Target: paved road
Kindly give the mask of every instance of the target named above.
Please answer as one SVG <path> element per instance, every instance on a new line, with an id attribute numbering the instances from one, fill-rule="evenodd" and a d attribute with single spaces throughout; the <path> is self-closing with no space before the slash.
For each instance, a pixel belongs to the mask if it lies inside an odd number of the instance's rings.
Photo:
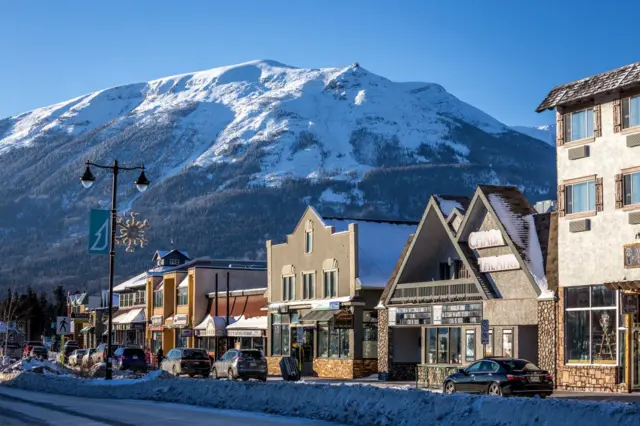
<path id="1" fill-rule="evenodd" d="M 256 413 L 201 408 L 183 405 L 130 400 L 118 400 L 79 398 L 26 391 L 0 387 L 0 425 L 5 426 L 74 426 L 78 425 L 139 426 L 143 425 L 172 426 L 187 424 L 191 426 L 205 425 L 220 426 L 225 425 L 244 426 L 255 425 L 274 426 L 278 425 L 329 426 L 336 426 L 336 424 L 295 418 L 289 418 Z"/>

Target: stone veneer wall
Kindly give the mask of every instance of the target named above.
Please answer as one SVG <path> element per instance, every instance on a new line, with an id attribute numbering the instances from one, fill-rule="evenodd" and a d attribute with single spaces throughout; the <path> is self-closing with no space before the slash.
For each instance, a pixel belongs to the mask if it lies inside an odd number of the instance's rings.
<path id="1" fill-rule="evenodd" d="M 564 390 L 573 390 L 607 392 L 627 392 L 626 385 L 618 383 L 618 367 L 601 365 L 575 366 L 569 365 L 565 365 L 565 338 L 564 315 L 564 289 L 559 287 L 558 292 L 559 299 L 557 306 L 557 373 L 556 388 Z"/>
<path id="2" fill-rule="evenodd" d="M 554 378 L 554 383 L 557 383 L 557 377 L 556 364 L 557 360 L 556 353 L 556 345 L 557 337 L 556 332 L 558 328 L 556 321 L 556 299 L 548 299 L 546 300 L 539 300 L 537 312 L 538 318 L 538 366 L 544 370 L 548 371 Z"/>
<path id="3" fill-rule="evenodd" d="M 389 373 L 389 339 L 388 316 L 388 309 L 378 310 L 378 360 L 377 364 L 379 373 Z"/>
<path id="4" fill-rule="evenodd" d="M 319 377 L 330 378 L 349 379 L 365 377 L 377 372 L 377 360 L 374 359 L 370 360 L 334 359 L 324 358 L 317 358 L 313 360 L 313 369 L 315 374 Z"/>
<path id="5" fill-rule="evenodd" d="M 281 376 L 281 373 L 279 364 L 282 358 L 282 356 L 276 356 L 272 357 L 266 357 L 267 363 L 268 375 L 272 375 Z"/>

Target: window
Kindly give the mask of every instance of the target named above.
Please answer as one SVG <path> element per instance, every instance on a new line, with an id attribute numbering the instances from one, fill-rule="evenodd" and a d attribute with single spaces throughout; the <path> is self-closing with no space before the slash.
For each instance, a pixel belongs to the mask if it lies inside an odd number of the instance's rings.
<path id="1" fill-rule="evenodd" d="M 441 327 L 443 328 L 427 328 L 427 364 L 459 364 L 462 362 L 461 353 L 461 329 L 456 327 L 452 328 Z"/>
<path id="2" fill-rule="evenodd" d="M 288 323 L 285 322 L 289 320 L 284 318 L 280 315 L 274 314 L 272 317 L 271 340 L 272 348 L 271 355 L 276 356 L 290 356 L 290 328 Z"/>
<path id="3" fill-rule="evenodd" d="M 513 357 L 513 330 L 509 329 L 504 329 L 502 332 L 502 352 L 504 357 Z"/>
<path id="4" fill-rule="evenodd" d="M 637 173 L 625 174 L 624 177 L 624 205 L 640 204 L 640 172 L 635 172 Z"/>
<path id="5" fill-rule="evenodd" d="M 177 305 L 188 305 L 188 288 L 184 287 L 186 288 L 178 288 L 177 293 Z"/>
<path id="6" fill-rule="evenodd" d="M 153 295 L 153 307 L 155 308 L 164 306 L 163 305 L 163 295 L 162 291 L 155 291 Z"/>
<path id="7" fill-rule="evenodd" d="M 320 357 L 337 358 L 348 358 L 350 351 L 349 341 L 350 329 L 338 329 L 333 327 L 331 323 L 326 323 L 318 325 L 318 353 Z M 372 357 L 377 359 L 377 348 L 376 351 L 376 355 Z"/>
<path id="8" fill-rule="evenodd" d="M 363 311 L 363 358 L 368 359 L 376 359 L 378 355 L 377 354 L 378 330 L 377 315 L 377 311 Z"/>
<path id="9" fill-rule="evenodd" d="M 596 207 L 595 198 L 595 180 L 588 181 L 570 185 L 566 185 L 565 191 L 566 201 L 566 210 L 567 214 L 595 211 Z"/>
<path id="10" fill-rule="evenodd" d="M 626 129 L 640 125 L 640 96 L 633 96 L 635 97 L 626 98 L 622 99 L 622 127 Z"/>
<path id="11" fill-rule="evenodd" d="M 136 294 L 135 304 L 137 305 L 141 305 L 146 303 L 146 291 L 144 290 L 138 290 Z"/>
<path id="12" fill-rule="evenodd" d="M 315 296 L 315 273 L 302 273 L 303 283 L 303 299 L 313 299 Z"/>
<path id="13" fill-rule="evenodd" d="M 598 364 L 616 364 L 617 356 L 617 294 L 615 290 L 610 290 L 603 286 L 589 286 L 585 287 L 570 287 L 565 289 L 565 343 L 566 351 L 565 358 L 567 363 Z"/>
<path id="14" fill-rule="evenodd" d="M 475 330 L 466 330 L 465 335 L 466 339 L 465 340 L 466 345 L 465 354 L 465 361 L 475 361 L 475 349 L 476 343 L 475 334 Z"/>
<path id="15" fill-rule="evenodd" d="M 451 269 L 450 265 L 446 262 L 441 262 L 440 265 L 440 280 L 447 280 L 451 279 Z"/>
<path id="16" fill-rule="evenodd" d="M 588 138 L 594 136 L 594 125 L 593 108 L 588 109 L 571 113 L 565 114 L 564 118 L 565 134 L 565 142 L 575 141 Z"/>
<path id="17" fill-rule="evenodd" d="M 180 264 L 178 259 L 169 259 L 169 265 L 178 265 Z"/>
<path id="18" fill-rule="evenodd" d="M 310 253 L 312 252 L 313 240 L 313 235 L 312 231 L 309 230 L 305 232 L 305 253 L 309 254 Z"/>
<path id="19" fill-rule="evenodd" d="M 295 298 L 294 277 L 292 276 L 286 276 L 282 278 L 283 288 L 283 300 L 292 300 Z"/>
<path id="20" fill-rule="evenodd" d="M 324 294 L 325 298 L 328 297 L 337 297 L 337 271 L 333 270 L 334 271 L 324 271 Z"/>
<path id="21" fill-rule="evenodd" d="M 493 331 L 491 328 L 488 332 L 488 344 L 484 345 L 484 348 L 485 356 L 490 357 L 488 356 L 493 356 L 493 341 L 494 343 L 493 336 Z"/>

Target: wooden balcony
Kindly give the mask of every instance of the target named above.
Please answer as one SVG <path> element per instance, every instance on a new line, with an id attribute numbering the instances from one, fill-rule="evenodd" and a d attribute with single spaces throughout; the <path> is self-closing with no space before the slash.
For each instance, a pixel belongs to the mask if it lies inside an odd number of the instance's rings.
<path id="1" fill-rule="evenodd" d="M 390 300 L 392 304 L 422 303 L 445 302 L 479 300 L 484 297 L 478 290 L 477 286 L 468 275 L 468 277 L 456 279 L 426 282 L 398 284 Z"/>

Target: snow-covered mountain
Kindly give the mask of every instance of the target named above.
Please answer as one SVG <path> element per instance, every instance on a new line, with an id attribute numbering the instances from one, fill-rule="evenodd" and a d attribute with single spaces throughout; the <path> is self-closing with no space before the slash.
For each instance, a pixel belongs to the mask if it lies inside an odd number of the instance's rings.
<path id="1" fill-rule="evenodd" d="M 526 135 L 540 140 L 552 146 L 555 146 L 556 132 L 556 124 L 551 124 L 549 125 L 543 125 L 535 127 L 521 126 L 512 126 L 512 129 L 516 131 Z"/>
<path id="2" fill-rule="evenodd" d="M 107 89 L 0 120 L 0 225 L 0 253 L 14 262 L 47 271 L 37 282 L 50 282 L 51 276 L 77 282 L 93 281 L 98 271 L 85 254 L 87 213 L 90 208 L 108 208 L 111 181 L 100 170 L 93 170 L 99 180 L 90 191 L 80 189 L 78 181 L 85 160 L 145 165 L 153 185 L 141 196 L 129 182 L 136 176 L 121 176 L 118 196 L 120 210 L 134 209 L 149 219 L 152 225 L 151 246 L 158 249 L 171 241 L 200 255 L 231 256 L 260 256 L 265 239 L 278 238 L 289 232 L 307 202 L 339 215 L 418 219 L 431 192 L 469 194 L 477 183 L 511 184 L 519 186 L 533 200 L 548 197 L 555 185 L 555 152 L 546 144 L 517 132 L 449 93 L 437 83 L 396 83 L 370 72 L 356 64 L 344 68 L 304 69 L 264 60 Z M 123 276 L 143 266 L 148 251 L 122 258 Z M 22 237 L 34 242 L 30 245 L 22 244 Z M 77 255 L 82 262 L 68 262 Z"/>

